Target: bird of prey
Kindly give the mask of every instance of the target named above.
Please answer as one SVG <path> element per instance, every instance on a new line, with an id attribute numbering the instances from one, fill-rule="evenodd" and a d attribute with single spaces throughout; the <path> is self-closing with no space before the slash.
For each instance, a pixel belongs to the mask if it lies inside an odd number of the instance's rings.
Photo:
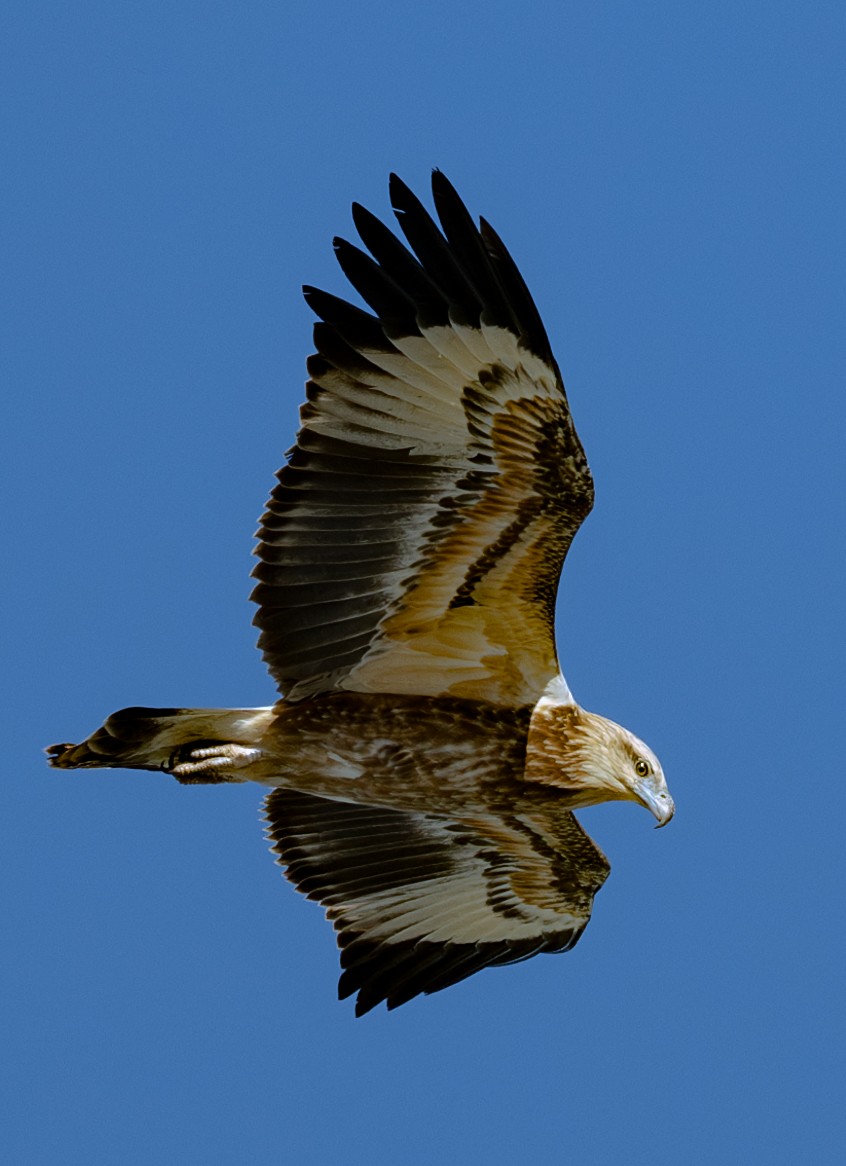
<path id="1" fill-rule="evenodd" d="M 588 922 L 594 896 L 609 872 L 608 861 L 575 820 L 573 809 L 615 799 L 641 803 L 664 825 L 675 809 L 653 751 L 629 731 L 577 705 L 560 671 L 554 637 L 555 596 L 564 558 L 593 501 L 593 483 L 543 323 L 511 255 L 485 219 L 477 226 L 445 175 L 435 170 L 431 186 L 439 225 L 401 179 L 390 177 L 391 202 L 406 242 L 357 203 L 352 215 L 365 250 L 339 238 L 334 245 L 340 266 L 371 312 L 310 286 L 304 295 L 318 318 L 298 436 L 267 505 L 258 534 L 255 598 L 263 656 L 282 696 L 275 705 L 258 709 L 131 708 L 118 711 L 82 743 L 50 746 L 50 764 L 59 768 L 117 767 L 162 770 L 185 784 L 254 781 L 270 788 L 265 801 L 268 836 L 289 881 L 325 907 L 341 948 L 340 997 L 356 994 L 356 1014 L 440 990 L 482 969 L 573 947 Z"/>

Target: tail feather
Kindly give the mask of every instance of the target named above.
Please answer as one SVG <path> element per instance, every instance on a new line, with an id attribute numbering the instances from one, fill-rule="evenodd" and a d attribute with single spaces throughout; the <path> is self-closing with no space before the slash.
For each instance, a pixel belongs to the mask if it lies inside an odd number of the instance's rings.
<path id="1" fill-rule="evenodd" d="M 251 746 L 258 740 L 272 714 L 272 708 L 250 709 L 188 709 L 129 707 L 113 713 L 100 728 L 79 744 L 63 743 L 49 746 L 45 751 L 51 766 L 63 769 L 106 767 L 157 770 L 169 770 L 175 752 L 187 745 L 197 747 L 224 742 Z"/>

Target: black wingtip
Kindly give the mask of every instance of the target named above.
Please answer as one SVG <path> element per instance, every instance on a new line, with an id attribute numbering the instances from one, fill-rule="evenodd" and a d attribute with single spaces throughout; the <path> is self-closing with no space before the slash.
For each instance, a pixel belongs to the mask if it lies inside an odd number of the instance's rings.
<path id="1" fill-rule="evenodd" d="M 455 197 L 460 202 L 461 200 L 455 187 L 445 173 L 437 167 L 432 170 L 431 182 L 433 193 L 436 197 L 439 194 Z"/>
<path id="2" fill-rule="evenodd" d="M 397 215 L 404 214 L 418 206 L 422 208 L 422 204 L 408 185 L 397 175 L 397 174 L 392 173 L 389 180 L 389 196 L 392 208 Z"/>

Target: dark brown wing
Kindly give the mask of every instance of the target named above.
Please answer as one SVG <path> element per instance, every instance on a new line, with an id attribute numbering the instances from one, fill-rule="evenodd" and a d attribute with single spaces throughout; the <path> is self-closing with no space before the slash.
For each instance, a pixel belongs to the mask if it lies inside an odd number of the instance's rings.
<path id="1" fill-rule="evenodd" d="M 541 952 L 564 952 L 575 944 L 589 919 L 594 895 L 610 870 L 604 857 L 570 813 L 558 809 L 503 816 L 488 812 L 456 821 L 433 815 L 328 800 L 286 789 L 275 789 L 265 800 L 268 835 L 289 880 L 303 893 L 321 903 L 338 934 L 343 972 L 338 986 L 341 999 L 357 992 L 356 1014 L 360 1016 L 384 1000 L 390 1010 L 419 994 L 436 992 L 487 967 L 512 963 Z"/>
<path id="2" fill-rule="evenodd" d="M 335 244 L 340 265 L 376 316 L 310 287 L 305 295 L 323 322 L 317 324 L 301 430 L 262 520 L 255 590 L 261 649 L 280 688 L 291 700 L 340 687 L 356 691 L 462 696 L 515 706 L 534 703 L 558 670 L 552 625 L 559 572 L 573 536 L 593 503 L 593 484 L 542 322 L 516 267 L 496 234 L 483 222 L 479 230 L 443 174 L 434 172 L 433 189 L 442 232 L 408 188 L 392 176 L 391 200 L 414 255 L 382 223 L 360 207 L 353 207 L 356 226 L 371 255 L 339 239 Z"/>

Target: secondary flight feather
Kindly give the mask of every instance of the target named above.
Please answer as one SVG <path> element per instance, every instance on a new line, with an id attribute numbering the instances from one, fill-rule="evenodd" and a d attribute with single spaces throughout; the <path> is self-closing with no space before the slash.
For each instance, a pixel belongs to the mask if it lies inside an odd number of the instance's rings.
<path id="1" fill-rule="evenodd" d="M 58 768 L 125 767 L 164 770 L 185 784 L 252 780 L 273 788 L 265 802 L 269 838 L 290 882 L 325 906 L 341 946 L 341 996 L 356 993 L 358 1014 L 385 1000 L 389 1008 L 455 983 L 481 969 L 571 947 L 585 927 L 609 864 L 573 817 L 573 808 L 610 800 L 637 800 L 664 825 L 674 809 L 658 759 L 634 734 L 576 704 L 559 668 L 554 635 L 555 594 L 564 558 L 593 501 L 593 483 L 541 317 L 509 252 L 485 220 L 477 227 L 450 182 L 437 170 L 431 181 L 438 224 L 401 180 L 391 176 L 390 198 L 406 243 L 357 203 L 352 216 L 365 249 L 336 238 L 335 251 L 344 273 L 371 311 L 309 286 L 305 297 L 319 318 L 300 430 L 261 521 L 255 591 L 260 647 L 282 696 L 265 709 L 123 709 L 82 743 L 50 746 L 50 763 Z"/>

